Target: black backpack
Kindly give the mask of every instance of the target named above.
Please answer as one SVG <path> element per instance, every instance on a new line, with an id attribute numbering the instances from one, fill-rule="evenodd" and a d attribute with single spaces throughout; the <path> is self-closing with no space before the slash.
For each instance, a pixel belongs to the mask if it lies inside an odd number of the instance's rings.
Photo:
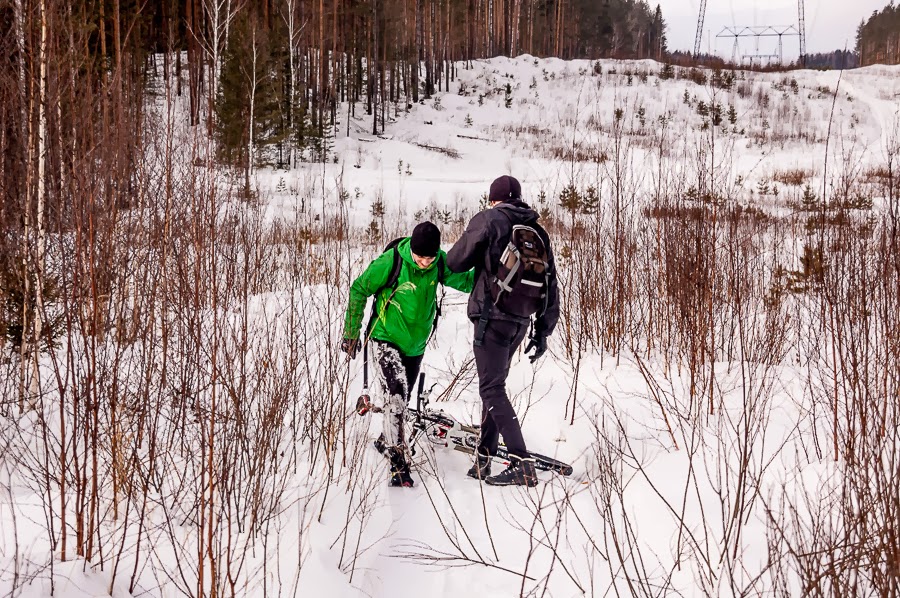
<path id="1" fill-rule="evenodd" d="M 401 237 L 393 240 L 385 246 L 384 252 L 393 251 L 393 263 L 387 279 L 373 294 L 374 298 L 370 318 L 367 327 L 367 333 L 370 333 L 375 321 L 377 314 L 377 297 L 386 289 L 393 289 L 397 284 L 402 266 L 402 259 L 399 252 L 398 245 L 407 237 Z M 445 275 L 445 266 L 443 256 L 439 256 L 437 265 L 438 271 L 438 281 L 443 287 Z M 441 299 L 438 303 L 432 330 L 432 335 L 436 329 L 439 317 L 440 317 L 444 294 L 442 289 Z"/>
<path id="2" fill-rule="evenodd" d="M 509 240 L 495 269 L 496 273 L 489 286 L 491 297 L 494 305 L 505 313 L 525 318 L 544 311 L 546 307 L 549 284 L 549 252 L 543 238 L 532 226 L 518 224 L 513 225 Z"/>

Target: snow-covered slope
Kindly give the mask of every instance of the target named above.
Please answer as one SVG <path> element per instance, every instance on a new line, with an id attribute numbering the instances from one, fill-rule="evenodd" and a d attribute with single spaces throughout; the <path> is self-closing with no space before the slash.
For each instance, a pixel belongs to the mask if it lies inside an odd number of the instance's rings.
<path id="1" fill-rule="evenodd" d="M 347 127 L 346 107 L 339 111 L 336 148 L 338 163 L 262 175 L 262 187 L 273 193 L 272 205 L 292 206 L 296 203 L 282 191 L 302 189 L 310 177 L 324 176 L 331 190 L 340 184 L 349 195 L 349 205 L 358 225 L 369 224 L 371 201 L 382 197 L 390 216 L 398 216 L 405 225 L 411 224 L 418 213 L 453 221 L 463 209 L 476 210 L 490 180 L 506 172 L 522 180 L 525 196 L 534 202 L 543 194 L 551 205 L 567 185 L 597 185 L 607 172 L 611 140 L 617 129 L 628 144 L 640 187 L 652 187 L 651 160 L 661 141 L 674 168 L 693 174 L 703 166 L 696 163 L 699 144 L 713 136 L 721 154 L 714 160 L 740 182 L 730 199 L 751 200 L 760 181 L 767 182 L 790 170 L 803 171 L 814 189 L 821 190 L 826 167 L 826 140 L 830 138 L 830 169 L 845 160 L 872 163 L 883 160 L 887 146 L 885 134 L 896 126 L 900 96 L 900 71 L 895 67 L 870 67 L 846 72 L 794 71 L 786 73 L 739 72 L 730 82 L 726 72 L 715 85 L 713 71 L 675 68 L 666 80 L 662 64 L 652 61 L 566 61 L 526 56 L 499 58 L 461 65 L 450 89 L 398 113 L 392 107 L 385 132 L 372 136 L 372 121 L 358 109 Z M 712 106 L 718 106 L 721 124 L 711 133 Z M 781 186 L 781 199 L 799 196 L 798 189 Z"/>

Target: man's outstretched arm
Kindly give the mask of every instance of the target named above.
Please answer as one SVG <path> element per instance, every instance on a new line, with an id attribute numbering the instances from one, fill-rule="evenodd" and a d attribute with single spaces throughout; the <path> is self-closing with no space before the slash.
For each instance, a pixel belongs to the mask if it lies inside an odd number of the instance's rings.
<path id="1" fill-rule="evenodd" d="M 489 242 L 488 227 L 488 219 L 485 212 L 481 212 L 473 217 L 460 238 L 447 253 L 446 265 L 453 272 L 459 273 L 469 271 L 480 263 Z"/>

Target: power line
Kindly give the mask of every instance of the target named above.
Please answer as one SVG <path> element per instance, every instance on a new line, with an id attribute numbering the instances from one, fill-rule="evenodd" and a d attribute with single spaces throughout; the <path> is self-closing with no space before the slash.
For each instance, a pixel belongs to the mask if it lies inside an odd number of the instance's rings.
<path id="1" fill-rule="evenodd" d="M 762 59 L 764 58 L 771 60 L 777 58 L 780 64 L 783 60 L 783 36 L 800 36 L 801 34 L 795 26 L 791 25 L 786 27 L 764 26 L 740 27 L 726 27 L 715 37 L 720 38 L 734 38 L 734 43 L 732 57 L 732 62 L 735 62 L 737 58 L 738 42 L 739 38 L 746 37 L 752 37 L 756 39 L 757 53 L 759 50 L 759 39 L 765 37 L 778 37 L 778 54 L 757 54 L 751 56 Z M 745 59 L 752 55 L 743 55 Z"/>
<path id="2" fill-rule="evenodd" d="M 806 59 L 805 5 L 804 0 L 798 0 L 798 27 L 790 26 L 786 28 L 779 28 L 770 26 L 737 28 L 736 26 L 731 28 L 726 27 L 717 37 L 734 37 L 733 61 L 736 57 L 739 38 L 749 36 L 757 37 L 757 45 L 760 37 L 777 36 L 779 40 L 779 58 L 782 54 L 782 36 L 787 35 L 795 35 L 799 37 L 800 43 L 800 64 L 805 65 Z M 701 0 L 697 23 L 697 28 L 694 47 L 694 56 L 699 57 L 707 4 L 707 0 Z"/>

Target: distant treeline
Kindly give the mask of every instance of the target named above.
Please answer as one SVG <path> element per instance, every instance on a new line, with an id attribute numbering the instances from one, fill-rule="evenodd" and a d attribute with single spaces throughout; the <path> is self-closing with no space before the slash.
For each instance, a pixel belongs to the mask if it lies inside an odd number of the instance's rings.
<path id="1" fill-rule="evenodd" d="M 900 64 L 900 7 L 895 6 L 892 0 L 882 11 L 874 11 L 868 19 L 861 22 L 857 31 L 856 50 L 859 56 L 860 65 L 883 64 L 893 65 Z"/>
<path id="2" fill-rule="evenodd" d="M 710 68 L 726 70 L 746 70 L 760 72 L 782 72 L 798 68 L 798 64 L 794 62 L 781 64 L 776 61 L 764 63 L 758 61 L 736 63 L 718 55 L 706 53 L 695 54 L 685 51 L 675 51 L 668 54 L 665 61 L 670 64 L 685 67 L 703 66 Z M 818 66 L 809 68 L 822 68 L 827 66 L 832 58 L 832 54 L 812 55 Z"/>
<path id="3" fill-rule="evenodd" d="M 836 70 L 856 68 L 860 66 L 859 56 L 855 51 L 835 50 L 834 52 L 809 54 L 806 57 L 806 67 L 814 69 L 831 69 Z"/>

